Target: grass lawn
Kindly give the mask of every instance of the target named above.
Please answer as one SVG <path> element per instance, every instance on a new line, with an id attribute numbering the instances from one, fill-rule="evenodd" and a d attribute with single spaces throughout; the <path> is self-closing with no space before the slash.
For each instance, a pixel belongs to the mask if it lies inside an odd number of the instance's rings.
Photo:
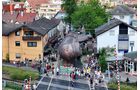
<path id="1" fill-rule="evenodd" d="M 7 66 L 2 66 L 2 72 L 10 78 L 10 79 L 15 80 L 20 80 L 24 81 L 22 80 L 27 79 L 31 76 L 32 80 L 34 80 L 38 78 L 39 77 L 39 73 L 34 71 L 24 70 L 20 68 Z"/>
<path id="2" fill-rule="evenodd" d="M 7 88 L 3 88 L 2 90 L 16 90 L 11 88 L 5 87 Z"/>
<path id="3" fill-rule="evenodd" d="M 121 83 L 120 86 L 120 90 L 137 90 L 137 88 L 136 84 L 132 83 L 132 84 Z M 117 85 L 118 87 L 117 83 L 109 83 L 108 86 L 110 88 L 118 90 L 117 89 Z"/>

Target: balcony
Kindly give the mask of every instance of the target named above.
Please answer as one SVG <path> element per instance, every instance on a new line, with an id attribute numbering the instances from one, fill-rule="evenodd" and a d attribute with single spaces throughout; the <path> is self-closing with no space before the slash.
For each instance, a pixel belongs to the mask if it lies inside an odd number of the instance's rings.
<path id="1" fill-rule="evenodd" d="M 41 40 L 41 36 L 24 36 L 23 35 L 22 40 L 26 41 L 29 40 Z"/>
<path id="2" fill-rule="evenodd" d="M 129 37 L 128 34 L 119 34 L 118 40 L 121 41 L 129 41 Z"/>

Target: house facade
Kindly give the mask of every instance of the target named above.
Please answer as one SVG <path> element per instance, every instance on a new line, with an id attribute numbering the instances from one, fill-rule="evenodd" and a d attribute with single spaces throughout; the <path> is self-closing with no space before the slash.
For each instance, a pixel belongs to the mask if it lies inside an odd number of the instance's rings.
<path id="1" fill-rule="evenodd" d="M 37 15 L 36 13 L 28 13 L 26 12 L 26 8 L 24 6 L 24 2 L 11 2 L 7 4 L 3 4 L 2 14 L 2 18 L 4 22 L 8 23 L 17 24 L 21 24 L 30 23 L 34 21 L 36 19 Z"/>
<path id="2" fill-rule="evenodd" d="M 45 46 L 47 45 L 49 37 L 48 38 L 48 33 L 53 31 L 53 33 L 52 35 L 56 33 L 54 32 L 58 31 L 57 27 L 59 26 L 60 21 L 54 20 L 50 20 L 43 18 L 26 25 L 22 25 L 10 24 L 3 23 L 2 28 L 3 26 L 2 35 L 2 59 L 5 60 L 7 55 L 9 54 L 9 57 L 10 61 L 24 61 L 25 59 L 32 60 L 39 60 L 43 59 L 44 49 Z"/>
<path id="3" fill-rule="evenodd" d="M 137 75 L 137 52 L 135 51 L 133 52 L 132 52 L 124 54 L 124 61 L 125 59 L 124 64 L 124 69 L 125 73 L 127 73 L 133 75 Z"/>
<path id="4" fill-rule="evenodd" d="M 99 49 L 107 47 L 114 48 L 114 45 L 117 51 L 117 54 L 121 56 L 125 53 L 131 52 L 133 51 L 137 51 L 137 32 L 136 28 L 133 27 L 124 22 L 121 21 L 117 19 L 113 19 L 109 21 L 105 24 L 95 29 L 97 44 L 97 51 L 99 51 Z"/>
<path id="5" fill-rule="evenodd" d="M 131 24 L 132 26 L 133 21 L 136 20 L 137 20 L 137 15 L 135 10 L 130 7 L 129 7 L 125 5 L 120 5 L 118 6 L 117 6 L 113 9 L 109 11 L 109 14 L 111 14 L 112 18 L 116 18 L 130 25 Z"/>
<path id="6" fill-rule="evenodd" d="M 42 4 L 37 8 L 37 10 L 39 17 L 43 17 L 42 16 L 47 18 L 50 19 L 53 17 L 54 17 L 54 16 L 57 12 L 61 10 L 61 7 L 62 1 L 60 0 L 53 1 L 55 0 L 51 1 L 48 1 L 50 2 Z"/>

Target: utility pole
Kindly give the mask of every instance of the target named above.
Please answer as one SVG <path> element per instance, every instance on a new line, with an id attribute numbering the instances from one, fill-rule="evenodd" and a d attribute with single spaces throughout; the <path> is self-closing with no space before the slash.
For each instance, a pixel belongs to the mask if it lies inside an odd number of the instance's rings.
<path id="1" fill-rule="evenodd" d="M 118 61 L 117 56 L 116 45 L 115 46 L 114 55 L 116 59 L 116 64 L 117 74 L 117 78 L 118 86 L 118 90 L 120 90 L 120 81 L 119 77 L 120 79 L 119 72 Z"/>

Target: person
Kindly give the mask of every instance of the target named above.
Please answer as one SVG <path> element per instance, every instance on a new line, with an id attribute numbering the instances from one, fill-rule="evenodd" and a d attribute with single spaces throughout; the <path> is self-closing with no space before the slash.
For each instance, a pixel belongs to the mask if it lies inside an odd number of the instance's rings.
<path id="1" fill-rule="evenodd" d="M 13 64 L 15 65 L 16 63 L 14 60 Z"/>
<path id="2" fill-rule="evenodd" d="M 130 81 L 128 77 L 127 76 L 126 82 L 129 83 L 129 81 Z"/>
<path id="3" fill-rule="evenodd" d="M 48 76 L 49 68 L 48 62 L 46 65 L 46 76 Z"/>
<path id="4" fill-rule="evenodd" d="M 75 75 L 73 71 L 70 75 L 72 80 L 72 87 L 74 84 Z"/>
<path id="5" fill-rule="evenodd" d="M 37 87 L 35 83 L 33 85 L 33 89 L 31 90 L 36 90 Z"/>
<path id="6" fill-rule="evenodd" d="M 90 85 L 92 89 L 93 86 L 93 75 L 90 79 Z"/>
<path id="7" fill-rule="evenodd" d="M 41 73 L 41 65 L 39 64 L 37 68 L 39 73 Z"/>
<path id="8" fill-rule="evenodd" d="M 59 74 L 59 68 L 57 67 L 56 71 L 57 69 L 57 77 Z"/>
<path id="9" fill-rule="evenodd" d="M 87 77 L 87 70 L 84 66 L 84 70 L 85 78 Z"/>
<path id="10" fill-rule="evenodd" d="M 52 71 L 52 74 L 54 74 L 54 64 L 52 64 L 52 69 L 51 67 Z"/>

